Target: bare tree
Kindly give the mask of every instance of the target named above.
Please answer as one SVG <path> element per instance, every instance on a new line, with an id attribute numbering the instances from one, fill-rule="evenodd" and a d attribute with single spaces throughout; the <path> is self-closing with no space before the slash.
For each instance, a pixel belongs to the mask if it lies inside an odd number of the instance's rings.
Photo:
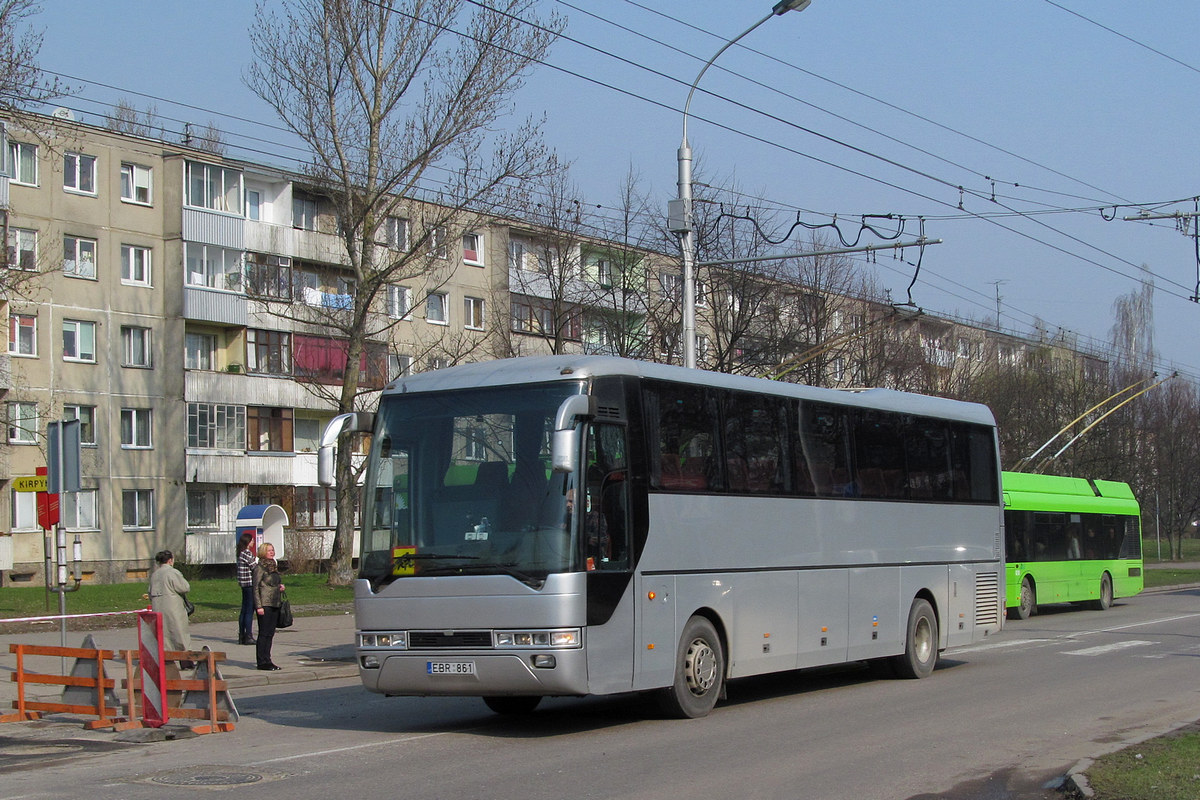
<path id="1" fill-rule="evenodd" d="M 128 100 L 122 96 L 114 105 L 112 110 L 105 118 L 105 124 L 108 129 L 118 133 L 147 138 L 165 138 L 165 128 L 161 119 L 158 114 L 157 105 L 152 103 L 145 111 L 141 111 Z"/>
<path id="2" fill-rule="evenodd" d="M 503 0 L 490 7 L 453 0 L 385 0 L 368 4 L 354 0 L 282 0 L 277 13 L 260 3 L 250 35 L 254 59 L 246 74 L 247 85 L 272 107 L 284 124 L 306 144 L 313 157 L 303 169 L 315 195 L 332 205 L 349 275 L 346 306 L 325 320 L 336 335 L 345 339 L 346 365 L 336 403 L 340 412 L 363 406 L 358 367 L 368 341 L 380 333 L 375 311 L 389 284 L 420 279 L 446 280 L 449 242 L 482 214 L 494 213 L 508 186 L 545 172 L 548 161 L 536 121 L 528 120 L 506 134 L 497 130 L 528 70 L 544 56 L 561 26 L 560 19 L 538 20 L 535 0 Z M 357 492 L 348 446 L 338 450 L 338 523 L 331 562 L 331 583 L 345 583 L 351 578 L 351 549 Z M 412 220 L 408 247 L 386 247 L 388 225 L 399 219 Z M 433 201 L 417 206 L 414 199 Z"/>
<path id="3" fill-rule="evenodd" d="M 42 10 L 36 0 L 0 0 L 0 114 L 24 124 L 32 130 L 36 130 L 42 126 L 30 124 L 30 113 L 38 106 L 64 94 L 68 90 L 57 78 L 46 74 L 38 65 L 43 39 L 42 32 L 29 25 L 29 20 Z"/>

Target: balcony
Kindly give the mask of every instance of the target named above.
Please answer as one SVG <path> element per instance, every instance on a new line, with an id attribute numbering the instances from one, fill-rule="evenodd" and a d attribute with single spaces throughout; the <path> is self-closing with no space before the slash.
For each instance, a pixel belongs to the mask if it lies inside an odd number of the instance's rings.
<path id="1" fill-rule="evenodd" d="M 248 310 L 247 298 L 241 294 L 213 290 L 209 288 L 185 285 L 183 315 L 184 319 L 241 326 L 247 326 Z"/>
<path id="2" fill-rule="evenodd" d="M 189 370 L 185 372 L 184 402 L 221 403 L 285 407 L 333 411 L 336 407 L 330 402 L 321 400 L 299 383 L 288 377 L 277 377 L 238 373 L 201 370 Z"/>
<path id="3" fill-rule="evenodd" d="M 189 482 L 237 485 L 316 485 L 316 453 L 269 453 L 188 449 L 186 473 Z"/>

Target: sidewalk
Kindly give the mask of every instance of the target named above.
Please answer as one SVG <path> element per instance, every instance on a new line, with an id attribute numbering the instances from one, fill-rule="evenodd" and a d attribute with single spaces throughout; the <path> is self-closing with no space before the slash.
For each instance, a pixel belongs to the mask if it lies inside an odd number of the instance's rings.
<path id="1" fill-rule="evenodd" d="M 227 622 L 191 624 L 192 648 L 198 650 L 207 645 L 213 651 L 226 653 L 226 660 L 218 666 L 231 690 L 251 686 L 285 684 L 333 678 L 358 677 L 354 648 L 354 618 L 350 612 L 334 615 L 306 617 L 297 616 L 293 627 L 276 631 L 273 647 L 272 658 L 282 669 L 278 671 L 257 671 L 254 647 L 236 644 L 236 618 Z M 48 623 L 44 631 L 8 634 L 0 624 L 0 708 L 7 712 L 16 698 L 16 685 L 10 677 L 15 671 L 15 656 L 9 652 L 9 643 L 50 646 L 63 644 L 57 623 Z M 130 615 L 127 627 L 89 631 L 67 631 L 66 647 L 81 647 L 86 637 L 92 635 L 96 648 L 110 650 L 138 649 L 136 617 Z M 33 670 L 59 675 L 60 658 L 39 657 L 32 666 Z M 38 686 L 28 688 L 28 696 L 33 697 L 60 694 L 61 687 Z M 113 672 L 124 667 L 112 662 Z"/>

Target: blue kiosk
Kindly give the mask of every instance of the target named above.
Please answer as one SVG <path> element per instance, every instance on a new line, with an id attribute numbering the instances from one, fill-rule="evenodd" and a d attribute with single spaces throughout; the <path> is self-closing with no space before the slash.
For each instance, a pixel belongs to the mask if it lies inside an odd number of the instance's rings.
<path id="1" fill-rule="evenodd" d="M 236 520 L 236 534 L 238 539 L 244 531 L 254 534 L 253 548 L 257 551 L 257 547 L 265 542 L 273 545 L 277 560 L 286 560 L 286 553 L 284 543 L 284 528 L 289 521 L 285 510 L 278 505 L 272 504 L 244 506 L 238 513 Z"/>

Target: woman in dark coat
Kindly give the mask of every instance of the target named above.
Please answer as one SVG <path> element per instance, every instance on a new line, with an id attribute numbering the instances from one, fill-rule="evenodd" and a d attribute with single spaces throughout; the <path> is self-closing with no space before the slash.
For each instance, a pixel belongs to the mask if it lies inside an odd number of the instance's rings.
<path id="1" fill-rule="evenodd" d="M 258 549 L 258 562 L 253 569 L 253 580 L 255 611 L 258 621 L 258 635 L 256 643 L 257 670 L 277 670 L 282 669 L 272 662 L 271 649 L 278 619 L 282 593 L 285 589 L 278 568 L 273 545 L 264 542 Z"/>

